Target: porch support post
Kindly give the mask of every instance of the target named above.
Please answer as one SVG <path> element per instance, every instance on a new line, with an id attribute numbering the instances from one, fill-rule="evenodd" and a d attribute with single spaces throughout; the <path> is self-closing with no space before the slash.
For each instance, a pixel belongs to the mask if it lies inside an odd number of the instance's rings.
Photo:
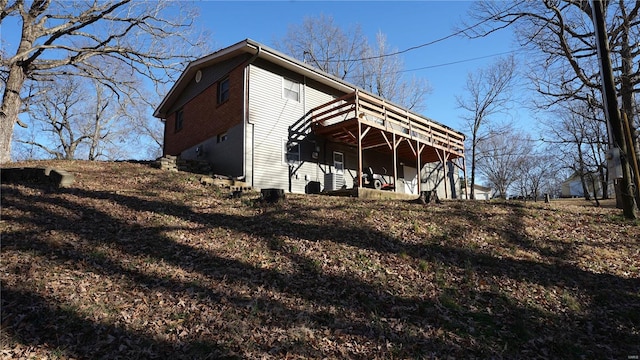
<path id="1" fill-rule="evenodd" d="M 363 166 L 362 161 L 363 163 L 362 144 L 362 125 L 359 112 L 359 94 L 357 89 L 355 95 L 355 116 L 357 120 L 358 128 L 357 140 L 358 162 L 357 180 L 358 188 L 362 188 L 362 174 Z"/>
<path id="2" fill-rule="evenodd" d="M 419 195 L 421 191 L 421 153 L 424 148 L 424 145 L 420 147 L 420 143 L 417 139 L 416 142 L 416 147 L 417 167 L 417 191 Z"/>
<path id="3" fill-rule="evenodd" d="M 444 161 L 443 160 L 444 179 L 444 185 L 445 195 L 445 199 L 448 199 L 448 192 L 447 188 L 448 178 L 448 174 L 447 167 L 448 169 L 447 163 L 448 155 L 449 155 L 444 149 L 443 151 L 443 155 Z"/>
<path id="4" fill-rule="evenodd" d="M 398 193 L 397 172 L 398 174 L 397 167 L 397 148 L 398 144 L 396 142 L 396 136 L 395 132 L 393 133 L 392 134 L 392 139 L 393 145 L 392 149 L 393 153 L 393 166 L 394 186 L 394 192 Z"/>

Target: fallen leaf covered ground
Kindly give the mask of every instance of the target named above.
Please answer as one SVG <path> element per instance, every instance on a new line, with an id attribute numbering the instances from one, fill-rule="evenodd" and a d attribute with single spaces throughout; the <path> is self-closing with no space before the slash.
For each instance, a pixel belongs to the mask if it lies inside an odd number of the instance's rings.
<path id="1" fill-rule="evenodd" d="M 226 192 L 199 184 L 198 175 L 160 171 L 142 163 L 69 161 L 24 163 L 20 166 L 54 166 L 74 173 L 76 181 L 70 188 L 54 190 L 33 183 L 2 184 L 1 243 L 1 357 L 48 359 L 155 359 L 251 359 L 562 358 L 629 358 L 640 354 L 640 224 L 622 218 L 620 210 L 552 203 L 446 201 L 429 207 L 405 201 L 378 201 L 311 195 L 288 195 L 285 201 L 271 206 L 260 202 L 258 193 L 231 199 Z"/>

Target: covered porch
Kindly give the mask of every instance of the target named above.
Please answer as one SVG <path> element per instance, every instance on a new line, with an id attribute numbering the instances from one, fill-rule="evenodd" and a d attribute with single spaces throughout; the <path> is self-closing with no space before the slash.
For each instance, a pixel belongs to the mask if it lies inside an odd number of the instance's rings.
<path id="1" fill-rule="evenodd" d="M 384 101 L 378 98 L 359 91 L 355 91 L 326 103 L 311 110 L 307 119 L 312 131 L 317 135 L 326 137 L 336 142 L 356 147 L 358 155 L 357 184 L 359 188 L 363 188 L 363 151 L 372 150 L 392 157 L 393 169 L 393 182 L 397 185 L 398 173 L 398 164 L 414 164 L 418 170 L 418 193 L 422 191 L 420 170 L 427 163 L 440 162 L 443 166 L 445 180 L 447 176 L 447 161 L 462 170 L 466 179 L 464 155 L 464 135 L 448 127 Z M 447 181 L 445 181 L 445 198 L 452 189 L 447 189 Z M 398 187 L 394 186 L 394 191 L 398 192 Z"/>

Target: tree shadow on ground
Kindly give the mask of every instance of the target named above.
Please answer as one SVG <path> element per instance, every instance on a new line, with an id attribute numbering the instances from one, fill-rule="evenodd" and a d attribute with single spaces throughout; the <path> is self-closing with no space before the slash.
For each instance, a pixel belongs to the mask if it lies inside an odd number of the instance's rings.
<path id="1" fill-rule="evenodd" d="M 157 336 L 139 331 L 133 331 L 122 326 L 91 321 L 82 316 L 74 309 L 52 298 L 47 298 L 28 290 L 2 286 L 2 310 L 3 344 L 7 344 L 7 335 L 16 341 L 33 346 L 48 348 L 63 358 L 148 358 L 169 357 L 177 359 L 240 359 L 240 357 L 222 349 L 215 342 L 197 341 L 180 344 L 159 340 Z"/>
<path id="2" fill-rule="evenodd" d="M 275 346 L 259 339 L 249 343 L 232 343 L 224 347 L 209 344 L 206 337 L 187 340 L 193 349 L 208 349 L 214 354 L 230 356 L 251 345 L 272 357 L 289 353 L 313 357 L 330 356 L 365 358 L 369 356 L 389 357 L 389 343 L 397 357 L 441 356 L 524 357 L 541 348 L 550 355 L 607 357 L 628 354 L 637 350 L 637 324 L 640 307 L 637 293 L 640 281 L 611 275 L 590 273 L 570 265 L 501 258 L 470 249 L 447 245 L 450 234 L 424 244 L 410 243 L 369 226 L 318 219 L 304 206 L 263 207 L 255 216 L 231 215 L 221 211 L 195 212 L 190 206 L 107 192 L 73 189 L 65 196 L 33 196 L 19 190 L 3 191 L 3 206 L 21 210 L 25 217 L 5 217 L 8 222 L 36 225 L 34 232 L 5 234 L 2 247 L 15 251 L 33 252 L 61 266 L 71 263 L 82 264 L 82 270 L 105 275 L 113 279 L 127 278 L 121 286 L 170 293 L 176 297 L 188 296 L 216 310 L 224 302 L 266 330 L 277 324 L 279 328 L 308 328 L 325 331 L 337 342 L 339 333 L 366 339 L 374 351 L 365 357 L 356 353 L 338 354 L 310 346 L 311 339 L 286 337 Z M 536 306 L 516 302 L 500 290 L 489 287 L 479 289 L 468 279 L 459 280 L 459 286 L 438 289 L 438 297 L 404 296 L 391 286 L 364 281 L 351 274 L 326 273 L 313 259 L 285 247 L 278 239 L 283 236 L 314 242 L 333 242 L 389 256 L 402 255 L 432 263 L 431 271 L 437 272 L 439 267 L 449 267 L 473 277 L 500 277 L 547 286 L 570 287 L 593 295 L 592 307 L 578 313 L 552 314 Z M 59 310 L 66 304 L 56 299 L 3 283 L 3 329 L 16 341 L 33 345 L 47 343 L 79 356 L 91 356 L 83 346 L 69 337 L 55 337 L 46 330 L 53 324 L 41 324 L 39 319 L 67 318 L 56 331 L 72 334 L 103 326 L 117 334 L 121 333 L 160 352 L 181 350 L 174 344 L 154 340 L 151 334 L 88 320 L 72 310 Z M 176 228 L 166 224 L 142 226 L 93 208 L 89 203 L 96 200 L 109 201 L 137 212 L 159 213 L 181 219 L 201 228 L 219 228 L 258 237 L 268 249 L 289 259 L 295 266 L 294 271 L 284 272 L 217 255 L 213 252 L 176 241 L 165 233 Z M 97 255 L 93 249 L 101 245 L 110 245 L 125 254 L 171 265 L 206 280 L 158 278 L 134 267 L 128 267 L 117 259 Z M 49 243 L 44 235 L 51 230 L 73 234 L 89 246 Z M 482 223 L 481 215 L 462 212 L 458 215 L 477 225 Z M 458 337 L 447 339 L 433 335 L 444 329 Z M 42 212 L 45 204 L 62 209 L 56 214 Z M 521 230 L 515 229 L 513 236 L 522 237 L 523 246 L 530 244 Z M 125 356 L 125 350 L 115 346 L 103 349 Z M 95 227 L 96 222 L 102 224 L 99 232 L 82 231 L 88 227 Z M 264 289 L 285 296 L 286 300 L 264 293 Z M 465 236 L 465 229 L 451 229 L 456 236 Z M 507 221 L 518 221 L 519 214 L 516 210 Z M 35 310 L 43 316 L 29 317 L 24 314 Z M 80 215 L 70 220 L 65 211 Z M 247 294 L 232 291 L 235 287 L 245 289 Z M 235 331 L 230 326 L 218 331 Z M 541 338 L 540 333 L 555 335 Z M 301 301 L 312 306 L 300 307 Z"/>

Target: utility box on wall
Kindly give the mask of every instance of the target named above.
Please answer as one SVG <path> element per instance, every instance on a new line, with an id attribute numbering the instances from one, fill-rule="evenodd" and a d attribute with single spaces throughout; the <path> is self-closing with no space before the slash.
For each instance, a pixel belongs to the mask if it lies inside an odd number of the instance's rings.
<path id="1" fill-rule="evenodd" d="M 606 155 L 607 163 L 609 178 L 612 179 L 618 179 L 623 177 L 622 167 L 621 162 L 620 155 L 620 151 L 618 147 L 613 147 L 608 150 Z"/>

